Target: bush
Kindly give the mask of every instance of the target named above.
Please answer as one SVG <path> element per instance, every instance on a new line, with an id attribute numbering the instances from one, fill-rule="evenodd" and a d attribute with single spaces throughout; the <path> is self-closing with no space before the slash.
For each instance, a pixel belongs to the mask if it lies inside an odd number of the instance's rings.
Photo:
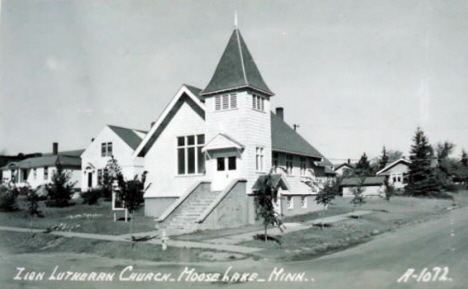
<path id="1" fill-rule="evenodd" d="M 57 166 L 57 171 L 53 174 L 52 178 L 52 182 L 46 186 L 46 188 L 48 195 L 48 201 L 46 201 L 46 206 L 51 207 L 65 207 L 70 205 L 69 201 L 74 192 L 74 183 L 70 182 L 71 175 L 63 170 L 63 169 L 59 163 Z"/>
<path id="2" fill-rule="evenodd" d="M 17 187 L 10 185 L 1 185 L 0 188 L 0 211 L 14 211 L 18 210 L 17 203 L 16 205 L 16 200 L 19 194 L 19 190 Z"/>
<path id="3" fill-rule="evenodd" d="M 102 198 L 100 197 L 104 196 L 103 191 L 103 189 L 99 188 L 92 188 L 94 189 L 90 189 L 87 191 L 82 193 L 81 196 L 83 200 L 83 204 L 93 205 L 98 204 L 99 198 Z"/>

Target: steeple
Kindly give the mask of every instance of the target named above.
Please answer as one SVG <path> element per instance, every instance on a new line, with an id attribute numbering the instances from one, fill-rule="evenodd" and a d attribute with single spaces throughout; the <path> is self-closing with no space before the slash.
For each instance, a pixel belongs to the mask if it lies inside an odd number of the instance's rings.
<path id="1" fill-rule="evenodd" d="M 274 95 L 265 83 L 237 27 L 237 15 L 235 15 L 235 27 L 233 32 L 217 66 L 213 76 L 211 80 L 205 89 L 201 93 L 202 96 L 207 96 L 219 93 L 247 88 L 264 94 L 268 96 Z"/>

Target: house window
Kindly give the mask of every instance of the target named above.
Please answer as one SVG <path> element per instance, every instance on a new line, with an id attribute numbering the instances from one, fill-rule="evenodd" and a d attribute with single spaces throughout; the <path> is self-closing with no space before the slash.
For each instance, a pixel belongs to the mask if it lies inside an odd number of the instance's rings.
<path id="1" fill-rule="evenodd" d="M 300 159 L 300 174 L 301 176 L 305 176 L 306 174 L 306 158 L 302 157 Z"/>
<path id="2" fill-rule="evenodd" d="M 112 142 L 109 142 L 105 143 L 101 143 L 101 155 L 102 157 L 111 156 L 113 155 L 113 149 Z"/>
<path id="3" fill-rule="evenodd" d="M 177 159 L 178 173 L 179 175 L 192 174 L 200 174 L 204 173 L 205 167 L 205 155 L 202 151 L 203 146 L 205 142 L 205 138 L 204 135 L 192 135 L 186 136 L 177 137 Z"/>
<path id="4" fill-rule="evenodd" d="M 293 156 L 289 154 L 287 155 L 286 156 L 286 169 L 288 174 L 292 174 L 293 170 Z"/>
<path id="5" fill-rule="evenodd" d="M 215 98 L 215 110 L 224 110 L 237 108 L 237 95 L 235 94 L 225 94 L 227 95 L 217 96 Z"/>
<path id="6" fill-rule="evenodd" d="M 37 178 L 37 170 L 35 167 L 33 170 L 33 177 L 35 181 Z"/>
<path id="7" fill-rule="evenodd" d="M 293 197 L 292 196 L 288 196 L 287 199 L 287 203 L 288 209 L 293 209 L 294 207 Z"/>
<path id="8" fill-rule="evenodd" d="M 302 196 L 301 199 L 301 207 L 303 208 L 307 208 L 307 198 L 306 196 Z"/>
<path id="9" fill-rule="evenodd" d="M 263 171 L 264 169 L 264 148 L 260 147 L 257 147 L 256 150 L 256 170 L 259 171 Z"/>
<path id="10" fill-rule="evenodd" d="M 44 167 L 44 180 L 48 180 L 49 178 L 49 176 L 48 167 Z"/>
<path id="11" fill-rule="evenodd" d="M 225 158 L 221 157 L 222 158 L 217 158 L 217 171 L 224 171 L 225 169 Z"/>
<path id="12" fill-rule="evenodd" d="M 102 184 L 103 175 L 103 171 L 102 169 L 98 169 L 97 172 L 97 182 L 98 186 L 101 186 Z"/>
<path id="13" fill-rule="evenodd" d="M 265 110 L 265 98 L 261 96 L 254 94 L 252 96 L 252 108 L 256 110 L 263 111 Z"/>
<path id="14" fill-rule="evenodd" d="M 276 174 L 277 171 L 278 165 L 278 153 L 276 152 L 274 152 L 272 156 L 272 166 L 273 170 Z"/>

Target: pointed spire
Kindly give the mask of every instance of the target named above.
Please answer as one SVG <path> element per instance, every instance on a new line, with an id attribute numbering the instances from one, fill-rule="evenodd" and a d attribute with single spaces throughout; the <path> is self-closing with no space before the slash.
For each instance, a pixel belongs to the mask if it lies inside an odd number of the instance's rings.
<path id="1" fill-rule="evenodd" d="M 237 12 L 235 9 L 234 16 L 234 29 L 237 29 L 238 27 L 238 23 Z"/>
<path id="2" fill-rule="evenodd" d="M 274 95 L 265 83 L 241 35 L 239 29 L 235 28 L 232 34 L 217 66 L 215 72 L 206 88 L 201 93 L 202 96 L 207 96 L 227 91 L 231 91 L 241 89 L 248 88 L 270 96 Z M 237 25 L 237 13 L 235 13 L 235 25 Z"/>

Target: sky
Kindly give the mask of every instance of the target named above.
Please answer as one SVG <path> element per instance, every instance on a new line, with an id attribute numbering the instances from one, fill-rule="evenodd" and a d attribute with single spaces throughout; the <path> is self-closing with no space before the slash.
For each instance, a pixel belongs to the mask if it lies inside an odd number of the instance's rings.
<path id="1" fill-rule="evenodd" d="M 458 145 L 454 156 L 459 157 L 462 148 L 468 149 L 468 68 L 468 2 L 428 0 L 413 1 L 339 0 L 206 1 L 202 0 L 111 0 L 3 0 L 1 4 L 0 25 L 0 153 L 9 154 L 51 151 L 52 142 L 59 142 L 60 150 L 84 148 L 108 124 L 147 130 L 184 83 L 203 88 L 208 84 L 233 29 L 235 10 L 238 16 L 238 26 L 265 81 L 275 95 L 272 99 L 272 107 L 284 107 L 285 120 L 291 125 L 299 124 L 298 132 L 335 164 L 349 158 L 357 160 L 364 151 L 372 158 L 380 154 L 382 146 L 408 154 L 416 128 L 420 125 L 432 144 L 447 140 Z"/>

